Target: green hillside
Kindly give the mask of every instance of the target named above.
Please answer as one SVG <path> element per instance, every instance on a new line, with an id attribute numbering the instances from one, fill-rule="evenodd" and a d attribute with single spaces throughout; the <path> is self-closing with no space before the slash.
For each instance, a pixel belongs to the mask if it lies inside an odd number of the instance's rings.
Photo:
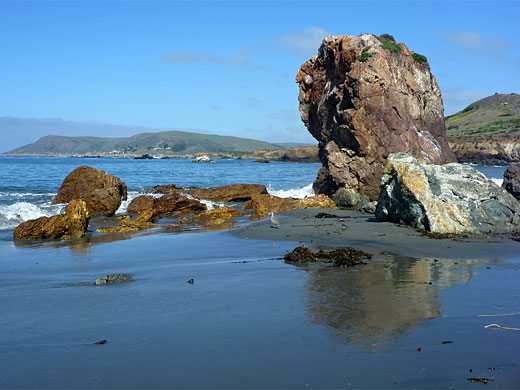
<path id="1" fill-rule="evenodd" d="M 10 154 L 49 155 L 94 154 L 98 153 L 129 154 L 137 154 L 152 153 L 177 155 L 202 153 L 235 152 L 251 152 L 258 149 L 267 150 L 278 149 L 288 147 L 283 144 L 275 144 L 267 142 L 243 138 L 177 131 L 165 131 L 153 133 L 142 133 L 126 138 L 76 137 L 57 136 L 51 135 L 43 137 L 34 143 L 22 146 L 6 153 Z"/>
<path id="2" fill-rule="evenodd" d="M 471 104 L 461 111 L 445 118 L 448 137 L 468 136 L 505 135 L 512 135 L 520 132 L 520 95 L 513 93 L 509 94 L 496 94 L 485 98 Z"/>

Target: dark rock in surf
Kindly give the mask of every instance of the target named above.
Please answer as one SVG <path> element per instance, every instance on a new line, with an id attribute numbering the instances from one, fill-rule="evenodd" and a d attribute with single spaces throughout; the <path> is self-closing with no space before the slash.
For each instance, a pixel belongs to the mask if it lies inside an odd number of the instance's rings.
<path id="1" fill-rule="evenodd" d="M 509 165 L 504 174 L 504 180 L 502 184 L 502 188 L 503 188 L 511 194 L 518 200 L 520 200 L 520 163 L 514 163 Z"/>

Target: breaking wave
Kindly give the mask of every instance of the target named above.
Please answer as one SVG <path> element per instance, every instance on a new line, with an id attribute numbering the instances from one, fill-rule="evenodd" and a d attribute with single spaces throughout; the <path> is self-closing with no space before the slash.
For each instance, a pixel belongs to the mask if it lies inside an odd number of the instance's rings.
<path id="1" fill-rule="evenodd" d="M 294 189 L 282 190 L 275 190 L 270 183 L 267 189 L 269 194 L 275 196 L 283 198 L 287 198 L 302 199 L 307 197 L 311 197 L 315 195 L 313 188 L 313 183 L 299 188 Z"/>
<path id="2" fill-rule="evenodd" d="M 35 219 L 46 215 L 47 217 L 58 214 L 62 211 L 64 205 L 60 204 L 54 205 L 44 205 L 40 206 L 26 202 L 18 202 L 7 206 L 0 206 L 0 229 L 8 229 L 16 227 L 21 223 L 31 219 Z"/>
<path id="3" fill-rule="evenodd" d="M 491 178 L 490 180 L 492 181 L 499 186 L 502 186 L 503 180 L 504 179 L 498 178 Z"/>

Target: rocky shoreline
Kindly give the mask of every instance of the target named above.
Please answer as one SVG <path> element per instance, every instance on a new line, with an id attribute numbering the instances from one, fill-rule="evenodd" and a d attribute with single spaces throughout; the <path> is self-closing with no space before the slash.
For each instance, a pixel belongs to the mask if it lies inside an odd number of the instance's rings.
<path id="1" fill-rule="evenodd" d="M 43 154 L 17 153 L 16 154 L 4 153 L 1 155 L 10 156 L 39 156 L 60 157 L 99 158 L 144 159 L 194 159 L 205 155 L 213 159 L 225 159 L 254 160 L 264 158 L 271 161 L 292 162 L 306 163 L 319 162 L 318 149 L 318 145 L 310 145 L 284 149 L 262 150 L 256 150 L 253 152 L 208 152 L 192 154 L 154 153 L 148 153 L 149 158 L 142 158 L 144 155 L 140 153 L 122 153 L 116 154 L 105 152 L 96 152 L 84 154 L 57 154 L 53 153 Z"/>

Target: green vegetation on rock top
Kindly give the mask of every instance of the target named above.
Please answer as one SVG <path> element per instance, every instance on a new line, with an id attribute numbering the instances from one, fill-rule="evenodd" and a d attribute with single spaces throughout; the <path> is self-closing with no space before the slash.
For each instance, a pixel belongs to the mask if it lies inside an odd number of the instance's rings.
<path id="1" fill-rule="evenodd" d="M 365 62 L 369 57 L 372 57 L 372 54 L 367 52 L 370 50 L 371 46 L 369 45 L 365 47 L 364 47 L 359 56 L 358 56 L 355 58 L 361 62 Z"/>
<path id="2" fill-rule="evenodd" d="M 422 64 L 427 63 L 427 58 L 424 56 L 418 53 L 413 53 L 412 56 L 413 59 L 417 62 Z"/>
<path id="3" fill-rule="evenodd" d="M 513 94 L 496 94 L 472 103 L 458 113 L 445 117 L 448 137 L 452 138 L 460 136 L 478 136 L 501 135 L 516 135 L 520 134 L 520 95 L 512 93 Z"/>
<path id="4" fill-rule="evenodd" d="M 381 43 L 381 48 L 388 50 L 394 53 L 398 54 L 400 53 L 402 48 L 396 42 L 393 36 L 389 34 L 381 34 L 380 36 L 376 36 L 376 37 Z"/>

